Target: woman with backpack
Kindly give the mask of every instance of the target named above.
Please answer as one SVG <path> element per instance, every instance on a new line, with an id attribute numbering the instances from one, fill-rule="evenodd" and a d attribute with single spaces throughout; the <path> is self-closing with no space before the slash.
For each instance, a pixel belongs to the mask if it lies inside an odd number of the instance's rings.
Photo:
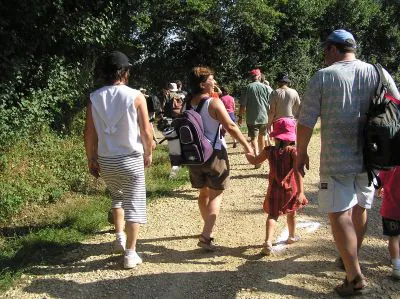
<path id="1" fill-rule="evenodd" d="M 226 142 L 220 133 L 220 126 L 243 146 L 245 153 L 253 153 L 252 149 L 239 129 L 231 119 L 221 100 L 212 98 L 216 81 L 214 79 L 214 73 L 209 67 L 196 67 L 191 70 L 188 79 L 188 84 L 191 92 L 187 97 L 186 105 L 196 108 L 198 104 L 204 100 L 200 113 L 204 126 L 205 136 L 213 146 L 213 153 L 209 159 L 204 163 L 200 165 L 193 165 L 189 166 L 189 170 L 190 180 L 193 188 L 199 189 L 198 203 L 201 216 L 204 222 L 204 226 L 198 241 L 198 246 L 209 251 L 215 251 L 217 247 L 214 242 L 213 232 L 219 212 L 222 199 L 222 193 L 227 187 L 229 180 L 229 165 Z"/>

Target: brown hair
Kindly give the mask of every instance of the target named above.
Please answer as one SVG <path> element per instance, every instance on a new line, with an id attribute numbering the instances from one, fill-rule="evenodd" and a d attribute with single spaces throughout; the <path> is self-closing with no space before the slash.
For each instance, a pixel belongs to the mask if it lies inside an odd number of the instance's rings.
<path id="1" fill-rule="evenodd" d="M 325 48 L 328 49 L 333 45 L 337 48 L 339 52 L 343 54 L 348 53 L 355 53 L 356 51 L 356 49 L 354 47 L 345 45 L 341 43 L 337 43 L 329 42 Z"/>
<path id="2" fill-rule="evenodd" d="M 188 79 L 188 86 L 190 89 L 192 94 L 197 94 L 201 92 L 201 89 L 200 84 L 206 81 L 210 75 L 214 75 L 214 72 L 208 67 L 204 67 L 200 66 L 198 67 L 194 67 L 189 74 Z"/>

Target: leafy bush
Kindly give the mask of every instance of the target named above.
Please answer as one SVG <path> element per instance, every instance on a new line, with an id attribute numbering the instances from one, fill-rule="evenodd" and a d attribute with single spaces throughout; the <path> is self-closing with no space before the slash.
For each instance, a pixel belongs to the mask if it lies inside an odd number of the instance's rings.
<path id="1" fill-rule="evenodd" d="M 60 132 L 69 132 L 73 117 L 84 105 L 85 93 L 91 81 L 85 82 L 81 77 L 85 76 L 85 70 L 79 61 L 70 66 L 63 57 L 51 56 L 39 62 L 28 60 L 24 66 L 20 70 L 15 73 L 15 80 L 0 83 L 0 148 L 4 148 L 11 145 L 15 142 L 31 134 L 37 134 L 43 126 L 50 126 Z M 32 75 L 32 65 L 36 66 L 36 72 L 29 81 L 27 77 Z"/>

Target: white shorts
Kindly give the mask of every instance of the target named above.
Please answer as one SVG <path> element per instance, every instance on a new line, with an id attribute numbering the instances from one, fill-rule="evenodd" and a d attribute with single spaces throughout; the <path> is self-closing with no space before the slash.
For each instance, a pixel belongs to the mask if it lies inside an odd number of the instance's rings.
<path id="1" fill-rule="evenodd" d="M 345 211 L 351 208 L 357 204 L 366 209 L 370 209 L 372 205 L 374 197 L 374 185 L 368 186 L 368 178 L 367 173 L 361 173 L 357 174 L 328 176 L 321 176 L 318 195 L 319 208 L 321 212 L 332 213 Z"/>

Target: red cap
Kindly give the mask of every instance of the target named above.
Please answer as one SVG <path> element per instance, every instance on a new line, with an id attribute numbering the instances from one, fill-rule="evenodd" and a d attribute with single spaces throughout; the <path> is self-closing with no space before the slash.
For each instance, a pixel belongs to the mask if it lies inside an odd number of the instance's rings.
<path id="1" fill-rule="evenodd" d="M 258 76 L 262 74 L 261 73 L 260 69 L 254 69 L 250 71 L 250 74 L 254 76 Z"/>

